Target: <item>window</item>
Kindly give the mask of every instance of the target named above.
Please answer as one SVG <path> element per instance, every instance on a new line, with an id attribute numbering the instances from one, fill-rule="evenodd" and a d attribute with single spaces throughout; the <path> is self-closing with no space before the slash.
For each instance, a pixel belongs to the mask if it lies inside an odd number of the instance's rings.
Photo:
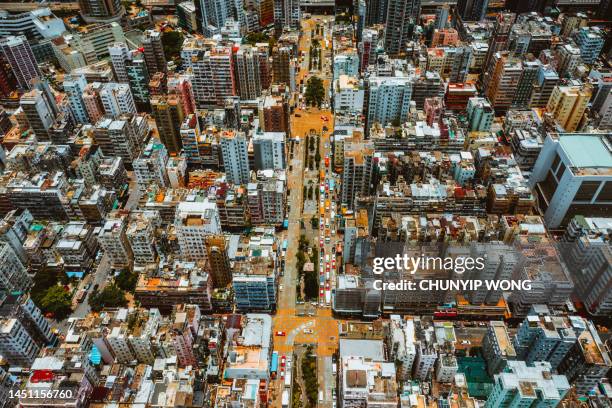
<path id="1" fill-rule="evenodd" d="M 597 197 L 596 201 L 600 202 L 607 201 L 612 201 L 612 181 L 608 181 L 601 190 Z"/>
<path id="2" fill-rule="evenodd" d="M 556 176 L 558 181 L 561 181 L 563 175 L 566 168 L 564 164 L 565 163 L 561 163 L 557 172 L 556 171 Z"/>
<path id="3" fill-rule="evenodd" d="M 591 201 L 600 185 L 600 181 L 583 181 L 574 198 L 574 201 Z"/>
<path id="4" fill-rule="evenodd" d="M 560 162 L 560 158 L 558 154 L 556 154 L 552 164 L 551 168 L 553 171 L 554 172 L 556 170 L 559 163 Z"/>

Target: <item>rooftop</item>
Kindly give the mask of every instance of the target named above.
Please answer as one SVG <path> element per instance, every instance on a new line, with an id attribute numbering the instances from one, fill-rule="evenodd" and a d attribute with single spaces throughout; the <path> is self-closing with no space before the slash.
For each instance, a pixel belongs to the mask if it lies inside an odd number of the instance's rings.
<path id="1" fill-rule="evenodd" d="M 602 134 L 561 134 L 559 138 L 559 143 L 567 156 L 571 162 L 572 167 L 579 169 L 592 168 L 604 168 L 612 170 L 612 141 L 609 136 Z"/>

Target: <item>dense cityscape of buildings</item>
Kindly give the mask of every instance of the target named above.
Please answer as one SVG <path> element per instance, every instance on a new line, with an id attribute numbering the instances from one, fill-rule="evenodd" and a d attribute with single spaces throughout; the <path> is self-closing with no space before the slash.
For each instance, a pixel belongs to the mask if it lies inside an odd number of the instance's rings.
<path id="1" fill-rule="evenodd" d="M 79 0 L 75 2 L 10 2 L 0 4 L 0 408 L 26 407 L 392 408 L 612 407 L 612 2 L 605 0 L 500 1 L 476 0 L 262 0 L 247 2 L 224 0 Z M 416 257 L 450 260 L 464 267 L 470 259 L 483 260 L 480 268 L 423 265 L 413 273 L 395 266 L 377 272 L 377 260 Z M 468 287 L 449 283 L 488 282 Z"/>

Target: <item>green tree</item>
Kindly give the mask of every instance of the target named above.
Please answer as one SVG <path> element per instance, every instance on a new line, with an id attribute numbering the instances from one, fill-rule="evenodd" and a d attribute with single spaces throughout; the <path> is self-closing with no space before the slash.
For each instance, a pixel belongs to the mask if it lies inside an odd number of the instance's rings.
<path id="1" fill-rule="evenodd" d="M 41 309 L 46 313 L 53 313 L 55 318 L 61 320 L 70 314 L 72 310 L 72 305 L 71 294 L 61 286 L 57 285 L 53 285 L 47 289 L 40 302 Z"/>
<path id="2" fill-rule="evenodd" d="M 266 34 L 261 32 L 250 32 L 252 33 L 248 33 L 245 37 L 245 43 L 247 44 L 254 45 L 257 43 L 265 43 L 270 41 L 270 37 Z"/>
<path id="3" fill-rule="evenodd" d="M 319 285 L 317 274 L 313 271 L 306 273 L 304 279 L 305 288 L 304 289 L 305 293 L 305 297 L 308 299 L 316 300 L 318 295 Z"/>
<path id="4" fill-rule="evenodd" d="M 89 306 L 91 307 L 92 311 L 97 312 L 101 310 L 106 307 L 122 307 L 127 306 L 128 303 L 124 291 L 114 284 L 111 284 L 107 286 L 100 292 L 90 295 L 89 300 Z"/>
<path id="5" fill-rule="evenodd" d="M 183 34 L 178 31 L 164 31 L 162 34 L 161 39 L 164 50 L 164 53 L 167 59 L 175 59 L 179 57 L 184 38 Z"/>
<path id="6" fill-rule="evenodd" d="M 316 217 L 314 216 L 312 216 L 311 221 L 311 225 L 312 229 L 316 229 L 318 226 L 318 221 Z"/>
<path id="7" fill-rule="evenodd" d="M 314 106 L 320 107 L 323 101 L 325 94 L 325 92 L 322 80 L 316 76 L 314 76 L 308 79 L 305 95 L 305 99 L 307 104 Z"/>
<path id="8" fill-rule="evenodd" d="M 130 272 L 129 270 L 123 270 L 115 279 L 115 284 L 121 289 L 127 292 L 133 292 L 136 286 L 138 278 L 138 274 L 134 272 Z"/>

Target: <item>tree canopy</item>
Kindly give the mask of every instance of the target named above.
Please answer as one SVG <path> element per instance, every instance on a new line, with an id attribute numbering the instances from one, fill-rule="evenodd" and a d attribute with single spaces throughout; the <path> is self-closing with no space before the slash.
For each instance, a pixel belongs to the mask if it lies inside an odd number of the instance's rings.
<path id="1" fill-rule="evenodd" d="M 167 59 L 174 59 L 179 57 L 184 38 L 183 34 L 178 31 L 163 31 L 161 39 L 164 50 L 164 53 Z"/>
<path id="2" fill-rule="evenodd" d="M 61 320 L 70 314 L 72 310 L 72 302 L 70 292 L 66 291 L 63 286 L 53 285 L 46 290 L 40 301 L 40 305 L 43 311 L 47 313 L 53 313 L 56 319 Z"/>
<path id="3" fill-rule="evenodd" d="M 314 106 L 320 107 L 323 101 L 325 96 L 325 92 L 323 82 L 320 78 L 314 76 L 308 79 L 305 95 L 305 99 L 307 104 Z"/>
<path id="4" fill-rule="evenodd" d="M 97 312 L 101 310 L 106 307 L 122 307 L 127 306 L 127 300 L 125 296 L 125 292 L 118 287 L 114 284 L 110 284 L 101 291 L 97 293 L 90 295 L 88 303 L 92 311 Z"/>

